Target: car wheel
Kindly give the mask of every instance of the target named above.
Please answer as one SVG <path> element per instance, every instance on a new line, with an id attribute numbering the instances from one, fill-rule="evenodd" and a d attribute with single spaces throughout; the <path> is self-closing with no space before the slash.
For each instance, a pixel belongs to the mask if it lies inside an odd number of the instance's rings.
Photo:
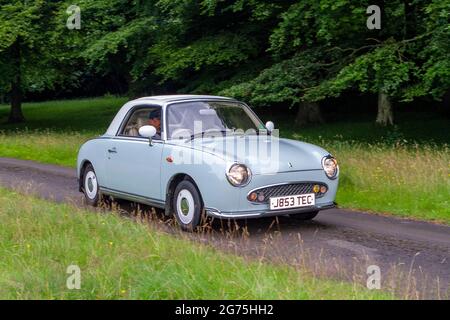
<path id="1" fill-rule="evenodd" d="M 83 176 L 83 190 L 85 198 L 87 204 L 96 207 L 100 202 L 101 196 L 100 196 L 98 180 L 94 169 L 92 165 L 88 164 L 85 169 Z"/>
<path id="2" fill-rule="evenodd" d="M 292 214 L 289 216 L 297 220 L 303 220 L 301 221 L 311 220 L 315 218 L 319 212 L 320 211 L 313 211 L 315 212 L 302 213 L 296 214 Z"/>
<path id="3" fill-rule="evenodd" d="M 173 207 L 175 212 L 175 216 L 182 229 L 186 231 L 193 231 L 198 225 L 200 221 L 202 210 L 202 204 L 199 192 L 193 183 L 187 180 L 184 180 L 178 184 L 175 190 L 173 198 Z"/>

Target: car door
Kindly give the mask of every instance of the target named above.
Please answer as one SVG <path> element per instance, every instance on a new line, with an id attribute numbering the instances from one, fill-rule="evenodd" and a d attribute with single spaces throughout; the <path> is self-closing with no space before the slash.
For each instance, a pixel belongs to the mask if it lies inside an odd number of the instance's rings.
<path id="1" fill-rule="evenodd" d="M 145 197 L 148 201 L 157 200 L 163 200 L 160 188 L 160 182 L 161 176 L 160 172 L 162 151 L 165 143 L 159 137 L 152 139 L 152 144 L 149 143 L 149 139 L 140 137 L 138 131 L 139 127 L 147 124 L 148 114 L 160 107 L 150 106 L 137 106 L 129 112 L 130 115 L 125 120 L 117 136 L 110 139 L 107 152 L 108 154 L 106 162 L 108 178 L 106 187 L 112 191 L 122 193 L 131 196 Z"/>

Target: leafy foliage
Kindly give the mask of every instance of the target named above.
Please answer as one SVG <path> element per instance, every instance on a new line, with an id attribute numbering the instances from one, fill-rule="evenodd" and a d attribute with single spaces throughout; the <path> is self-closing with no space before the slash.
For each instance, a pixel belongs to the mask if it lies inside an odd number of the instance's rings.
<path id="1" fill-rule="evenodd" d="M 301 100 L 312 101 L 319 101 L 329 97 L 337 97 L 343 92 L 350 89 L 372 93 L 381 92 L 410 102 L 414 97 L 427 95 L 438 100 L 449 90 L 450 54 L 449 41 L 450 37 L 448 19 L 449 5 L 448 1 L 428 1 L 424 6 L 424 1 L 391 1 L 383 9 L 385 13 L 382 29 L 374 32 L 365 28 L 365 9 L 368 5 L 363 1 L 344 1 L 303 1 L 293 4 L 281 16 L 281 21 L 271 34 L 269 51 L 273 53 L 274 59 L 280 60 L 261 72 L 258 77 L 223 91 L 223 93 L 249 98 L 256 104 L 288 101 L 295 103 Z M 408 15 L 408 10 L 413 12 L 413 16 Z"/>
<path id="2" fill-rule="evenodd" d="M 369 30 L 366 26 L 368 1 L 332 0 L 273 1 L 251 0 L 110 0 L 81 0 L 76 4 L 81 8 L 82 30 L 68 30 L 65 26 L 67 15 L 66 10 L 72 1 L 10 1 L 0 0 L 0 93 L 10 91 L 11 77 L 18 71 L 11 57 L 11 49 L 15 43 L 20 43 L 21 52 L 20 69 L 23 73 L 22 88 L 27 92 L 59 87 L 68 90 L 89 79 L 106 77 L 125 82 L 133 95 L 182 92 L 219 93 L 246 99 L 256 105 L 287 103 L 294 106 L 303 101 L 318 101 L 331 97 L 336 97 L 348 90 L 371 93 L 381 92 L 401 100 L 411 101 L 420 96 L 425 96 L 438 100 L 448 93 L 450 85 L 450 29 L 449 22 L 450 3 L 446 0 L 398 0 L 382 2 L 382 30 Z"/>
<path id="3" fill-rule="evenodd" d="M 55 31 L 57 22 L 56 15 L 58 4 L 54 1 L 36 1 L 30 2 L 17 0 L 9 1 L 1 1 L 0 2 L 0 91 L 6 92 L 10 90 L 11 80 L 15 74 L 21 73 L 22 88 L 28 91 L 39 91 L 52 86 L 55 82 L 64 80 L 63 76 L 59 71 L 64 70 L 63 61 L 64 54 L 57 35 Z M 13 51 L 14 46 L 18 47 L 20 51 L 19 62 L 15 59 Z"/>

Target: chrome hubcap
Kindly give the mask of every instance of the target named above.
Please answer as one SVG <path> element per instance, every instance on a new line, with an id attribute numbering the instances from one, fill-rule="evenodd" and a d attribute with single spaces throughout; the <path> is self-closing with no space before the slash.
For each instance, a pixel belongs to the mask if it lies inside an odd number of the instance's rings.
<path id="1" fill-rule="evenodd" d="M 195 203 L 192 195 L 189 190 L 183 189 L 178 194 L 176 202 L 176 209 L 178 216 L 182 223 L 187 224 L 191 223 L 193 219 L 194 215 Z"/>
<path id="2" fill-rule="evenodd" d="M 97 195 L 98 185 L 95 173 L 91 171 L 90 171 L 86 174 L 85 179 L 85 192 L 88 198 L 92 200 L 95 199 L 96 195 Z"/>

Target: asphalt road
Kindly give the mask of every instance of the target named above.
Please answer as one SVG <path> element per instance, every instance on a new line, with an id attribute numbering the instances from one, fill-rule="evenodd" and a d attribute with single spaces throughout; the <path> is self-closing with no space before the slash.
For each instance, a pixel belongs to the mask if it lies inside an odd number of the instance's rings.
<path id="1" fill-rule="evenodd" d="M 189 236 L 194 240 L 204 242 L 220 249 L 249 257 L 304 267 L 316 275 L 352 280 L 365 285 L 367 280 L 367 267 L 371 265 L 379 266 L 381 271 L 381 288 L 395 292 L 400 298 L 449 298 L 450 264 L 450 227 L 442 225 L 339 209 L 323 210 L 313 221 L 299 221 L 289 217 L 241 220 L 231 223 L 227 221 L 214 221 L 208 232 Z M 15 159 L 0 158 L 0 185 L 22 192 L 58 202 L 68 202 L 78 206 L 83 206 L 82 194 L 78 192 L 75 170 L 56 166 Z M 166 232 L 179 234 L 175 227 L 166 227 L 168 223 L 160 223 L 153 219 L 155 225 L 164 228 Z M 121 205 L 127 213 L 132 210 L 134 204 L 126 203 Z"/>

